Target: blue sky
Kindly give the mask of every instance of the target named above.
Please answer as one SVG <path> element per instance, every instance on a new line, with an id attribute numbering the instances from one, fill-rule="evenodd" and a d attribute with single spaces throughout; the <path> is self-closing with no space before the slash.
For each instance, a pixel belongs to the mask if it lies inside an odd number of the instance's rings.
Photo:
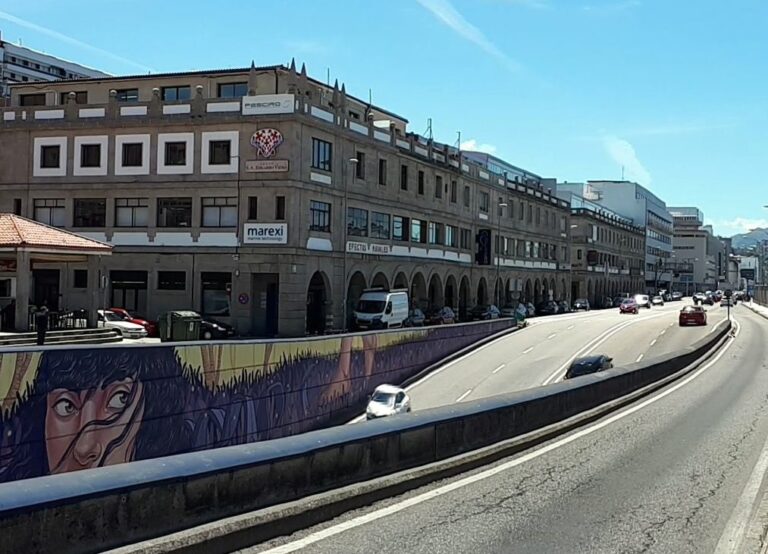
<path id="1" fill-rule="evenodd" d="M 286 63 L 293 57 L 306 64 L 312 77 L 344 81 L 350 93 L 366 98 L 371 88 L 374 103 L 407 117 L 412 131 L 423 133 L 430 117 L 435 139 L 453 144 L 460 130 L 463 143 L 488 150 L 515 164 L 542 175 L 572 181 L 621 178 L 623 165 L 626 177 L 647 185 L 670 205 L 698 205 L 717 232 L 728 235 L 768 224 L 768 189 L 762 163 L 768 155 L 768 70 L 768 2 L 762 0 L 384 0 L 185 1 L 37 0 L 26 2 L 0 0 L 0 29 L 5 39 L 118 74 L 192 70 Z"/>

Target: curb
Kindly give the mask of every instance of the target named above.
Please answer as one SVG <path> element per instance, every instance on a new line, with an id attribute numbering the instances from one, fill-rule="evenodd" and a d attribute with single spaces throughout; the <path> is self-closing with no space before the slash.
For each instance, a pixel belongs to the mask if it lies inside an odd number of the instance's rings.
<path id="1" fill-rule="evenodd" d="M 179 553 L 188 554 L 230 552 L 267 541 L 280 536 L 284 536 L 331 519 L 348 512 L 437 481 L 486 465 L 528 449 L 596 420 L 662 388 L 692 372 L 708 360 L 733 336 L 727 330 L 700 358 L 677 372 L 629 394 L 550 426 L 448 459 L 307 497 L 291 502 L 227 518 L 168 535 L 111 550 L 110 554 L 156 554 Z"/>

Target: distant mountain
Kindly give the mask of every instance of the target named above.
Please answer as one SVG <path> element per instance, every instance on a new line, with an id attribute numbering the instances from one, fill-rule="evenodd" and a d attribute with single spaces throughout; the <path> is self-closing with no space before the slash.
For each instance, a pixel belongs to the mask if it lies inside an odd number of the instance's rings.
<path id="1" fill-rule="evenodd" d="M 768 240 L 768 228 L 756 228 L 746 233 L 737 234 L 732 237 L 732 244 L 734 248 L 742 249 L 757 245 L 764 240 Z"/>

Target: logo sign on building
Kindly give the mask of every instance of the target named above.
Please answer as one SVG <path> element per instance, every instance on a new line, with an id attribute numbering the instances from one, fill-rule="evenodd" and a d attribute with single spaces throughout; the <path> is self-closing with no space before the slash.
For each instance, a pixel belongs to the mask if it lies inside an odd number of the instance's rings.
<path id="1" fill-rule="evenodd" d="M 348 241 L 346 247 L 347 252 L 352 253 L 357 253 L 377 255 L 386 255 L 391 253 L 391 245 L 375 244 L 371 244 L 362 242 Z"/>
<path id="2" fill-rule="evenodd" d="M 279 146 L 283 143 L 284 139 L 282 134 L 279 130 L 272 128 L 265 128 L 257 130 L 251 137 L 250 143 L 256 150 L 257 155 L 265 158 L 269 158 L 273 156 Z"/>
<path id="3" fill-rule="evenodd" d="M 272 94 L 270 95 L 246 96 L 242 97 L 242 114 L 246 115 L 285 114 L 294 112 L 294 94 Z"/>
<path id="4" fill-rule="evenodd" d="M 244 225 L 243 239 L 244 244 L 255 244 L 259 245 L 278 244 L 287 244 L 287 223 L 249 223 Z"/>

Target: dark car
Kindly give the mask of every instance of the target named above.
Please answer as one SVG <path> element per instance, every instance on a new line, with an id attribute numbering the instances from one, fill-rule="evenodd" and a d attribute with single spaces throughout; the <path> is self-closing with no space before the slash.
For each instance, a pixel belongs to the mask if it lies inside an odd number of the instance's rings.
<path id="1" fill-rule="evenodd" d="M 582 376 L 613 368 L 613 359 L 605 355 L 594 355 L 575 359 L 565 373 L 565 379 L 570 379 L 576 377 Z"/>
<path id="2" fill-rule="evenodd" d="M 707 325 L 707 314 L 705 310 L 702 306 L 685 306 L 679 313 L 679 326 L 696 325 Z"/>
<path id="3" fill-rule="evenodd" d="M 212 319 L 203 318 L 201 322 L 200 329 L 200 338 L 204 340 L 213 340 L 231 338 L 236 335 L 234 328 L 228 324 Z"/>
<path id="4" fill-rule="evenodd" d="M 548 301 L 542 302 L 535 307 L 536 314 L 541 315 L 556 315 L 559 311 L 556 301 Z"/>
<path id="5" fill-rule="evenodd" d="M 573 310 L 575 311 L 582 310 L 589 311 L 590 309 L 590 304 L 588 300 L 589 299 L 581 298 L 580 299 L 576 299 L 573 305 Z"/>
<path id="6" fill-rule="evenodd" d="M 446 306 L 445 307 L 431 310 L 426 314 L 425 323 L 428 325 L 451 324 L 456 322 L 456 316 L 453 310 L 450 307 Z"/>
<path id="7" fill-rule="evenodd" d="M 567 301 L 561 301 L 557 303 L 559 311 L 559 313 L 570 313 L 573 311 Z"/>
<path id="8" fill-rule="evenodd" d="M 625 297 L 615 297 L 613 300 L 613 307 L 620 307 L 623 302 L 625 299 Z"/>
<path id="9" fill-rule="evenodd" d="M 606 297 L 599 298 L 598 301 L 597 308 L 600 309 L 606 309 L 613 308 L 614 306 L 614 302 L 612 298 L 606 296 Z"/>
<path id="10" fill-rule="evenodd" d="M 422 310 L 418 308 L 414 308 L 409 311 L 409 315 L 405 322 L 405 326 L 417 327 L 424 326 L 426 317 Z"/>
<path id="11" fill-rule="evenodd" d="M 469 315 L 472 320 L 487 320 L 499 318 L 501 314 L 499 309 L 494 305 L 477 305 L 470 310 Z"/>
<path id="12" fill-rule="evenodd" d="M 681 292 L 672 292 L 670 297 L 671 301 L 681 301 L 683 296 Z"/>

